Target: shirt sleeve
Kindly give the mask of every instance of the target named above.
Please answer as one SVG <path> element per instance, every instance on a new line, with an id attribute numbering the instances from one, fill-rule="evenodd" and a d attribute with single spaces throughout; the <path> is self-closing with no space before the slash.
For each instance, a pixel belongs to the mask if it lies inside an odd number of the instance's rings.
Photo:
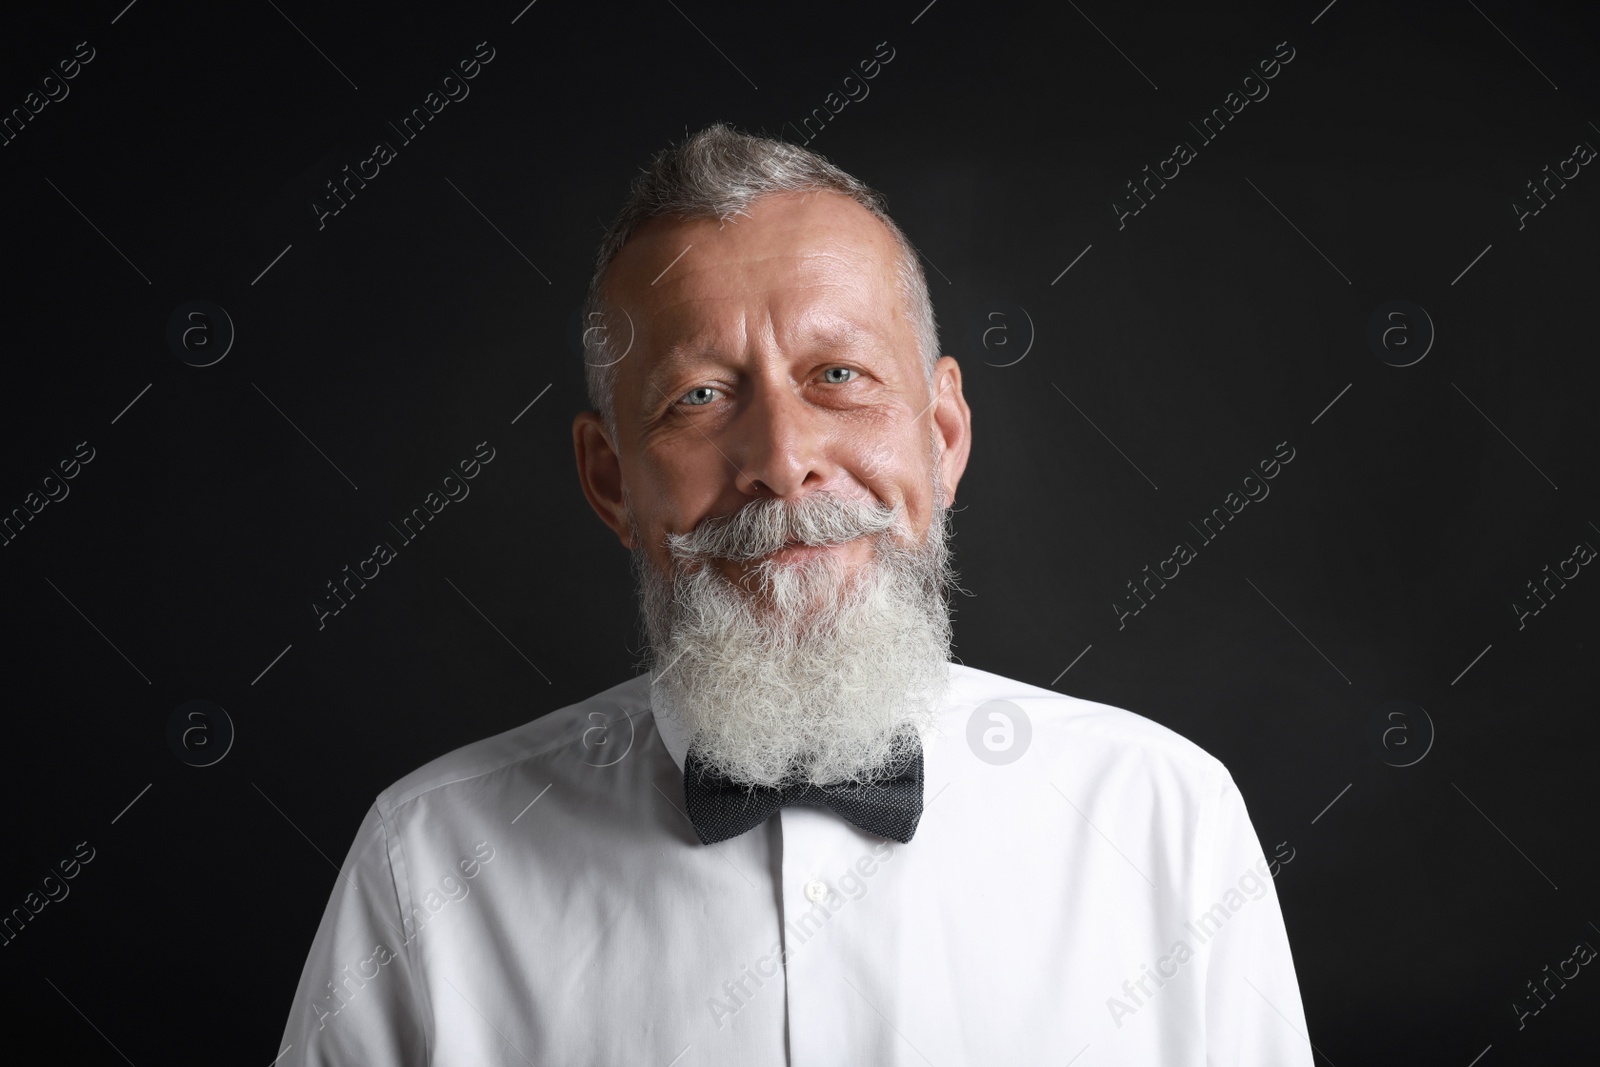
<path id="1" fill-rule="evenodd" d="M 367 813 L 337 877 L 301 975 L 281 1043 L 279 1067 L 423 1067 L 427 1060 L 426 1041 L 418 1009 L 418 982 L 407 933 L 406 911 L 400 901 L 406 893 L 403 860 L 377 803 Z"/>
<path id="2" fill-rule="evenodd" d="M 1312 1054 L 1290 947 L 1273 882 L 1284 861 L 1267 862 L 1236 785 L 1224 770 L 1209 835 L 1209 847 L 1201 862 L 1208 871 L 1197 907 L 1199 927 L 1213 930 L 1206 976 L 1206 1062 L 1209 1067 L 1313 1067 Z"/>

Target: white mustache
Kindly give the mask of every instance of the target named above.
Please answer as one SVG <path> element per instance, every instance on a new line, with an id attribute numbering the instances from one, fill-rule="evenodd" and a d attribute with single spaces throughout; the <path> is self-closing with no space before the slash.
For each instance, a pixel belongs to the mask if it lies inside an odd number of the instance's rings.
<path id="1" fill-rule="evenodd" d="M 832 493 L 820 492 L 806 495 L 791 503 L 774 498 L 755 500 L 730 515 L 708 518 L 687 534 L 668 534 L 667 546 L 675 560 L 683 561 L 713 558 L 749 563 L 792 544 L 823 547 L 845 543 L 860 537 L 881 534 L 896 527 L 900 512 L 899 507 L 847 498 Z"/>

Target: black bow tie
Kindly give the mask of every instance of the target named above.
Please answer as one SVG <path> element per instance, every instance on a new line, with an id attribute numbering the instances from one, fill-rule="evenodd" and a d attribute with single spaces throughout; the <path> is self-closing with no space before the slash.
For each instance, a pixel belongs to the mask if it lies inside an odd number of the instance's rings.
<path id="1" fill-rule="evenodd" d="M 901 744 L 885 768 L 890 776 L 868 785 L 849 783 L 823 786 L 801 783 L 772 787 L 739 785 L 702 760 L 695 748 L 687 753 L 684 766 L 684 791 L 689 817 L 702 843 L 710 844 L 738 836 L 759 825 L 784 806 L 795 804 L 825 805 L 864 831 L 905 843 L 911 840 L 923 810 L 924 765 L 921 744 L 914 741 Z"/>

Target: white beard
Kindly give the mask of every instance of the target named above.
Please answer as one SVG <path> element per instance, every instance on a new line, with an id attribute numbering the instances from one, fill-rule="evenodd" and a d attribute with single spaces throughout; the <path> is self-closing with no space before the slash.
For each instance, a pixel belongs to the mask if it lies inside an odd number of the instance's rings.
<path id="1" fill-rule="evenodd" d="M 902 741 L 923 735 L 936 724 L 947 679 L 951 629 L 945 591 L 951 585 L 946 508 L 937 506 L 922 545 L 906 545 L 900 538 L 900 511 L 820 493 L 789 503 L 773 499 L 755 501 L 733 515 L 708 521 L 689 534 L 668 537 L 678 577 L 669 580 L 639 551 L 634 552 L 657 692 L 702 759 L 740 784 L 870 782 L 884 775 Z M 787 543 L 836 544 L 862 535 L 872 540 L 875 558 L 853 569 L 830 556 L 784 565 L 764 560 L 738 588 L 710 564 L 715 558 L 751 561 Z"/>

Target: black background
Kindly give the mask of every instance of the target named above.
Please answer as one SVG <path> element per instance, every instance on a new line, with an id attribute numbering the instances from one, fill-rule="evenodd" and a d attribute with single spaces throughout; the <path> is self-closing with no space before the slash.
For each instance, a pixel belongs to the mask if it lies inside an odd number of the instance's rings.
<path id="1" fill-rule="evenodd" d="M 640 642 L 625 554 L 584 505 L 572 467 L 569 421 L 584 404 L 575 319 L 600 232 L 650 152 L 714 119 L 798 141 L 797 124 L 885 41 L 894 58 L 809 144 L 880 189 L 926 260 L 946 351 L 962 360 L 976 438 L 956 517 L 959 658 L 975 666 L 1140 712 L 1195 740 L 1230 766 L 1268 851 L 1286 841 L 1296 857 L 1277 878 L 1319 1063 L 1559 1063 L 1595 1046 L 1600 980 L 1589 967 L 1519 1031 L 1512 1003 L 1581 941 L 1600 946 L 1594 792 L 1598 576 L 1588 566 L 1520 629 L 1512 604 L 1583 541 L 1600 546 L 1592 324 L 1600 179 L 1589 165 L 1520 229 L 1512 203 L 1581 141 L 1598 146 L 1594 22 L 1577 6 L 1508 3 L 1084 4 L 1031 10 L 952 0 L 762 8 L 736 3 L 347 5 L 117 1 L 9 12 L 0 48 L 0 106 L 8 112 L 85 39 L 96 58 L 0 152 L 6 300 L 0 505 L 8 513 L 85 439 L 96 458 L 0 552 L 7 632 L 4 911 L 85 840 L 96 857 L 0 954 L 11 1035 L 37 1034 L 70 1063 L 271 1062 L 315 925 L 360 816 L 380 789 L 429 758 L 606 688 L 636 670 Z M 321 630 L 310 604 L 484 440 L 496 454 L 460 500 Z M 322 230 L 310 203 L 482 40 L 496 58 Z M 202 769 L 179 762 L 165 737 L 174 708 L 196 698 L 223 705 L 238 732 L 225 760 Z M 225 360 L 196 369 L 166 344 L 168 316 L 196 298 L 225 307 L 238 333 Z M 1438 338 L 1418 364 L 1388 366 L 1365 340 L 1372 311 L 1395 299 L 1424 306 Z M 1283 40 L 1295 57 L 1210 145 L 1189 130 Z M 1211 545 L 1190 530 L 1284 440 L 1296 457 Z M 1120 230 L 1111 203 L 1183 138 L 1198 156 Z M 1120 629 L 1112 604 L 1184 539 L 1199 557 Z M 1406 722 L 1415 765 L 1388 766 L 1373 715 L 1391 699 L 1426 708 Z"/>

